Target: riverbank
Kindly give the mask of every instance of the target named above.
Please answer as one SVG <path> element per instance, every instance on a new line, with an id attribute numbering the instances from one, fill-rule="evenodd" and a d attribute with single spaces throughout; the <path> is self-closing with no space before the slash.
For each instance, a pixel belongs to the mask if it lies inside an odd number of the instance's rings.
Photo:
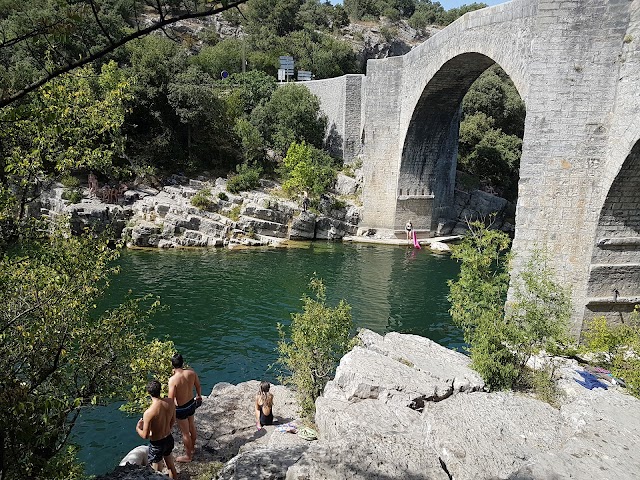
<path id="1" fill-rule="evenodd" d="M 106 203 L 92 195 L 87 188 L 83 192 L 83 198 L 76 204 L 64 199 L 65 189 L 61 184 L 44 193 L 40 202 L 33 209 L 48 217 L 63 215 L 68 216 L 71 230 L 76 233 L 89 229 L 100 231 L 108 229 L 114 237 L 123 239 L 129 247 L 156 248 L 222 247 L 235 248 L 263 246 L 284 247 L 295 241 L 329 240 L 405 246 L 405 231 L 366 228 L 360 224 L 363 212 L 357 196 L 359 186 L 355 179 L 340 174 L 335 192 L 322 195 L 312 208 L 306 209 L 295 199 L 284 197 L 277 182 L 262 180 L 260 189 L 233 194 L 226 191 L 226 178 L 195 180 L 177 176 L 169 178 L 169 184 L 159 189 L 141 185 L 125 191 L 111 203 Z M 468 192 L 458 189 L 456 193 L 456 220 L 440 222 L 437 232 L 416 230 L 419 243 L 436 252 L 448 252 L 447 243 L 458 239 L 466 231 L 468 219 L 485 219 L 496 213 L 507 212 L 505 200 L 480 191 Z M 501 220 L 493 226 L 511 229 L 511 223 Z"/>
<path id="2" fill-rule="evenodd" d="M 612 479 L 633 480 L 640 469 L 640 457 L 633 445 L 640 443 L 640 401 L 626 394 L 622 388 L 594 378 L 574 360 L 558 359 L 559 409 L 523 393 L 487 392 L 481 379 L 469 366 L 469 358 L 421 337 L 391 333 L 384 336 L 365 330 L 360 333 L 362 344 L 343 357 L 335 376 L 316 403 L 317 441 L 306 441 L 291 433 L 278 432 L 276 426 L 257 432 L 253 423 L 252 401 L 258 382 L 216 385 L 197 415 L 202 440 L 196 454 L 197 462 L 228 461 L 215 478 L 227 480 L 281 478 L 289 480 L 340 479 L 454 479 L 514 478 L 544 480 L 567 478 L 582 480 Z M 285 387 L 275 386 L 275 411 L 281 423 L 297 422 L 295 399 Z M 147 474 L 128 469 L 126 478 L 117 470 L 101 480 L 143 479 Z M 179 476 L 183 480 L 195 479 L 195 466 L 182 467 Z"/>

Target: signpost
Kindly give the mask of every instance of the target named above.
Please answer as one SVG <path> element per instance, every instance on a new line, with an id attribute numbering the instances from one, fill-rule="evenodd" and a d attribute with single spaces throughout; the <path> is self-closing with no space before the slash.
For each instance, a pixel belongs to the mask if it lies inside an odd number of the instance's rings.
<path id="1" fill-rule="evenodd" d="M 298 70 L 297 75 L 297 80 L 300 81 L 311 81 L 313 76 L 311 71 Z"/>
<path id="2" fill-rule="evenodd" d="M 293 57 L 289 56 L 280 56 L 279 59 L 280 64 L 280 68 L 278 74 L 278 78 L 280 81 L 287 80 L 287 82 L 289 78 L 294 76 L 294 61 Z M 284 79 L 281 78 L 280 70 L 284 70 Z"/>

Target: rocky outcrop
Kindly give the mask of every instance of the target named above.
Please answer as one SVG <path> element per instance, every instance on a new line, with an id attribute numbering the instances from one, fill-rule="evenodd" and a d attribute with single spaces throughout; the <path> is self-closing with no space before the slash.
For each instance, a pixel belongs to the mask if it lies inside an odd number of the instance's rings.
<path id="1" fill-rule="evenodd" d="M 320 440 L 308 442 L 294 434 L 278 432 L 273 425 L 259 431 L 254 427 L 253 404 L 259 382 L 255 381 L 234 385 L 223 383 L 216 385 L 197 413 L 199 438 L 196 456 L 199 462 L 218 460 L 227 462 L 217 478 L 227 480 L 284 478 L 288 480 L 389 479 L 432 480 L 500 479 L 555 480 L 563 477 L 580 480 L 635 479 L 640 468 L 640 458 L 634 446 L 640 442 L 640 402 L 612 384 L 586 382 L 588 374 L 575 360 L 558 360 L 559 386 L 564 393 L 561 408 L 555 408 L 525 394 L 486 391 L 482 380 L 469 366 L 469 359 L 463 354 L 449 350 L 425 338 L 394 333 L 383 336 L 363 329 L 359 335 L 361 344 L 342 358 L 335 376 L 316 403 L 316 420 Z M 297 407 L 291 391 L 281 386 L 274 386 L 275 412 L 279 423 L 296 421 Z M 148 476 L 131 476 L 134 470 L 127 470 L 127 479 L 153 478 Z M 175 434 L 179 455 L 181 447 L 177 430 Z M 104 480 L 126 478 L 107 475 Z"/>
<path id="2" fill-rule="evenodd" d="M 183 177 L 173 176 L 170 184 L 159 190 L 140 188 L 128 191 L 118 199 L 118 205 L 103 203 L 96 199 L 86 198 L 76 205 L 61 199 L 62 187 L 54 187 L 38 207 L 42 214 L 52 216 L 61 214 L 68 216 L 73 233 L 79 233 L 86 229 L 101 231 L 108 229 L 118 237 L 122 236 L 129 246 L 152 248 L 245 246 L 279 245 L 286 240 L 307 240 L 320 239 L 339 240 L 356 232 L 360 216 L 360 208 L 337 200 L 333 195 L 322 195 L 316 213 L 304 211 L 296 201 L 271 196 L 266 190 L 275 186 L 266 182 L 263 189 L 234 195 L 226 192 L 226 183 L 222 178 L 211 182 L 204 180 L 190 180 Z M 199 204 L 201 208 L 192 205 L 191 199 L 202 190 L 210 192 L 207 204 Z"/>
<path id="3" fill-rule="evenodd" d="M 528 396 L 504 392 L 487 393 L 476 373 L 468 369 L 468 359 L 461 354 L 447 350 L 424 338 L 391 333 L 383 337 L 367 331 L 360 334 L 364 346 L 353 350 L 342 359 L 334 380 L 327 385 L 324 395 L 318 399 L 316 418 L 321 438 L 317 445 L 311 446 L 287 472 L 287 479 L 390 478 L 477 479 L 490 478 L 555 479 L 559 478 L 594 479 L 633 479 L 640 466 L 640 456 L 630 450 L 640 439 L 639 401 L 616 388 L 587 390 L 581 381 L 587 373 L 574 361 L 566 361 L 560 370 L 560 385 L 565 393 L 563 404 L 559 410 Z"/>

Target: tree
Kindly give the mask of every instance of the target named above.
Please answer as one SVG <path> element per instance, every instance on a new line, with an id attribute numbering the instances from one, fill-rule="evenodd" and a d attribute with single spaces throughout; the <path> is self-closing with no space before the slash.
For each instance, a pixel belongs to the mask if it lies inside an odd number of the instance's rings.
<path id="1" fill-rule="evenodd" d="M 474 222 L 469 225 L 469 233 L 461 243 L 452 248 L 452 257 L 461 260 L 460 272 L 456 281 L 449 281 L 450 292 L 448 298 L 451 304 L 450 312 L 453 322 L 463 330 L 465 342 L 469 345 L 473 368 L 477 370 L 492 388 L 503 388 L 511 386 L 518 374 L 514 366 L 515 360 L 508 346 L 511 336 L 510 327 L 504 322 L 505 314 L 504 307 L 509 279 L 508 271 L 510 239 L 502 232 L 487 229 L 481 222 Z"/>
<path id="2" fill-rule="evenodd" d="M 253 35 L 261 32 L 264 28 L 272 32 L 278 36 L 283 36 L 293 31 L 297 30 L 301 26 L 298 22 L 297 15 L 304 0 L 249 0 L 246 11 L 247 25 L 248 32 Z"/>
<path id="3" fill-rule="evenodd" d="M 102 404 L 132 396 L 131 385 L 142 383 L 155 368 L 150 359 L 154 358 L 167 366 L 173 349 L 171 344 L 147 345 L 146 333 L 150 326 L 146 321 L 158 305 L 152 298 L 131 298 L 112 309 L 100 313 L 95 304 L 103 295 L 117 269 L 113 262 L 119 253 L 107 247 L 106 238 L 96 239 L 86 236 L 65 238 L 64 230 L 55 230 L 51 236 L 42 236 L 37 230 L 23 231 L 23 241 L 0 259 L 0 392 L 0 475 L 5 479 L 44 478 L 68 478 L 69 470 L 78 472 L 74 465 L 74 449 L 68 445 L 68 440 L 80 412 L 89 405 Z M 145 365 L 144 369 L 132 369 L 132 364 Z M 150 351 L 163 352 L 149 358 Z"/>
<path id="4" fill-rule="evenodd" d="M 327 121 L 325 116 L 320 112 L 320 106 L 318 98 L 305 87 L 300 85 L 290 84 L 275 90 L 268 102 L 255 108 L 251 115 L 251 121 L 259 130 L 269 147 L 274 148 L 282 157 L 293 141 L 300 142 L 304 141 L 318 148 L 322 146 Z"/>
<path id="5" fill-rule="evenodd" d="M 525 107 L 515 87 L 504 71 L 496 65 L 486 70 L 471 87 L 463 99 L 463 118 L 460 125 L 459 154 L 458 159 L 461 170 L 474 176 L 504 197 L 512 201 L 517 200 L 518 171 L 521 153 L 522 139 L 524 131 Z"/>
<path id="6" fill-rule="evenodd" d="M 543 250 L 534 250 L 519 276 L 514 279 L 512 300 L 507 304 L 507 322 L 514 324 L 517 334 L 512 345 L 516 353 L 521 370 L 523 370 L 531 356 L 542 350 L 550 351 L 556 348 L 559 343 L 563 341 L 566 334 L 571 313 L 571 303 L 569 289 L 557 283 L 554 279 L 554 273 L 550 265 L 550 260 Z"/>
<path id="7" fill-rule="evenodd" d="M 232 164 L 237 157 L 236 153 L 237 141 L 232 129 L 233 121 L 228 115 L 227 104 L 217 96 L 212 78 L 197 67 L 192 65 L 186 71 L 179 73 L 169 85 L 167 98 L 185 129 L 179 132 L 183 147 L 187 154 L 189 168 L 210 168 L 216 166 Z"/>
<path id="8" fill-rule="evenodd" d="M 285 38 L 281 39 L 282 50 L 295 58 L 298 69 L 311 71 L 316 79 L 334 77 L 357 72 L 357 59 L 350 45 L 346 42 L 336 39 L 330 35 L 307 28 L 291 33 Z"/>
<path id="9" fill-rule="evenodd" d="M 353 325 L 350 306 L 342 299 L 336 307 L 331 307 L 326 304 L 326 289 L 321 279 L 312 278 L 308 287 L 314 294 L 315 298 L 304 295 L 302 299 L 303 305 L 303 313 L 292 313 L 287 339 L 287 330 L 283 325 L 278 324 L 280 339 L 278 346 L 279 357 L 278 362 L 284 369 L 282 382 L 294 385 L 303 417 L 312 420 L 315 412 L 315 401 L 322 393 L 326 384 L 333 376 L 341 357 L 353 347 L 351 336 Z"/>
<path id="10" fill-rule="evenodd" d="M 511 388 L 526 384 L 526 364 L 530 357 L 542 349 L 550 350 L 566 342 L 566 327 L 571 311 L 568 292 L 553 279 L 553 272 L 549 267 L 543 252 L 535 251 L 519 276 L 513 279 L 514 291 L 512 300 L 505 306 L 506 295 L 509 284 L 508 264 L 510 257 L 508 250 L 510 241 L 507 235 L 502 232 L 490 230 L 481 222 L 474 222 L 469 225 L 470 231 L 461 244 L 452 247 L 452 256 L 461 260 L 461 269 L 457 281 L 449 281 L 450 293 L 448 298 L 451 303 L 450 313 L 455 324 L 462 328 L 471 355 L 472 367 L 478 371 L 489 386 L 494 389 Z"/>
<path id="11" fill-rule="evenodd" d="M 0 190 L 4 190 L 6 196 L 13 198 L 14 217 L 21 219 L 26 215 L 26 206 L 39 195 L 41 185 L 52 178 L 81 169 L 91 169 L 111 175 L 119 175 L 118 160 L 123 153 L 124 141 L 121 129 L 125 113 L 125 103 L 130 97 L 130 86 L 122 71 L 112 62 L 103 66 L 98 75 L 88 66 L 56 79 L 46 85 L 30 98 L 31 102 L 15 108 L 6 107 L 0 111 L 0 167 Z"/>
<path id="12" fill-rule="evenodd" d="M 234 8 L 247 0 L 225 1 L 217 7 L 204 0 L 196 0 L 189 2 L 179 2 L 172 0 L 160 0 L 156 2 L 139 2 L 135 0 L 80 0 L 76 1 L 38 0 L 23 2 L 10 0 L 0 5 L 0 38 L 0 56 L 5 67 L 0 73 L 0 84 L 3 90 L 0 107 L 8 105 L 57 77 L 74 69 L 103 58 L 129 42 L 182 20 L 210 16 Z M 146 19 L 152 19 L 148 27 L 141 24 L 143 13 Z"/>
<path id="13" fill-rule="evenodd" d="M 290 195 L 294 195 L 307 191 L 316 196 L 326 192 L 332 186 L 335 181 L 338 169 L 334 161 L 328 154 L 309 145 L 304 142 L 300 143 L 292 142 L 283 161 L 282 170 L 284 181 L 282 185 L 283 190 Z"/>

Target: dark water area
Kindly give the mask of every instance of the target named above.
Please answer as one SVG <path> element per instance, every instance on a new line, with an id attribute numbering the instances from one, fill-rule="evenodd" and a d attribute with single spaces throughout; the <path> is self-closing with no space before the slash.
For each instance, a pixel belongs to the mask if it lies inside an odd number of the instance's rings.
<path id="1" fill-rule="evenodd" d="M 314 273 L 325 281 L 329 305 L 335 305 L 342 297 L 351 305 L 354 324 L 383 334 L 392 331 L 416 334 L 430 338 L 447 347 L 457 348 L 463 345 L 461 332 L 451 324 L 446 297 L 448 292 L 447 281 L 457 275 L 459 268 L 455 261 L 446 256 L 405 247 L 362 245 L 322 242 L 314 242 L 287 249 L 125 251 L 120 260 L 122 273 L 116 277 L 109 292 L 108 303 L 120 302 L 130 290 L 136 296 L 148 293 L 159 296 L 168 309 L 155 316 L 150 337 L 169 338 L 199 375 L 206 396 L 217 382 L 237 383 L 253 379 L 275 380 L 278 373 L 269 367 L 276 359 L 277 323 L 289 324 L 291 313 L 301 311 L 301 300 Z M 115 405 L 86 412 L 76 430 L 74 440 L 82 446 L 80 457 L 86 464 L 87 473 L 98 474 L 112 470 L 130 449 L 145 442 L 134 432 L 137 418 L 124 415 Z"/>

